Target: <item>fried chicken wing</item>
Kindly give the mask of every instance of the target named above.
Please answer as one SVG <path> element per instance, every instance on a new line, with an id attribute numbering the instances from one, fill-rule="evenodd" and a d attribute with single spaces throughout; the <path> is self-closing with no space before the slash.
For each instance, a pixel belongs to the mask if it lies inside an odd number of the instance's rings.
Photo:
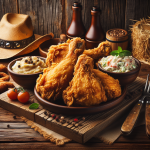
<path id="1" fill-rule="evenodd" d="M 93 70 L 94 65 L 93 63 L 93 59 L 90 57 L 84 54 L 80 55 L 77 62 L 75 66 L 74 76 L 68 87 L 63 92 L 63 97 L 65 104 L 67 104 L 69 106 L 88 106 L 97 105 L 107 100 L 105 93 L 105 91 L 102 85 L 100 80 L 96 77 L 92 70 Z"/>
<path id="2" fill-rule="evenodd" d="M 46 65 L 49 67 L 53 66 L 51 65 L 53 64 L 57 64 L 63 60 L 65 58 L 69 51 L 69 43 L 73 41 L 73 39 L 70 40 L 69 38 L 66 43 L 64 43 L 57 45 L 53 45 L 49 48 L 46 60 Z"/>
<path id="3" fill-rule="evenodd" d="M 69 51 L 65 58 L 59 63 L 56 65 L 57 64 L 52 64 L 52 66 L 45 69 L 44 68 L 43 75 L 39 75 L 41 76 L 37 79 L 36 88 L 38 93 L 39 92 L 41 95 L 41 97 L 49 101 L 53 102 L 58 99 L 62 97 L 62 93 L 64 89 L 68 86 L 73 76 L 74 67 L 76 63 L 78 56 L 83 53 L 85 46 L 85 42 L 83 39 L 79 38 L 74 38 L 69 44 Z"/>
<path id="4" fill-rule="evenodd" d="M 95 74 L 101 81 L 106 93 L 106 95 L 108 99 L 108 100 L 113 99 L 120 96 L 121 94 L 121 87 L 119 83 L 119 80 L 117 79 L 115 79 L 107 74 L 100 71 L 96 69 L 93 69 L 93 71 Z"/>
<path id="5" fill-rule="evenodd" d="M 99 59 L 101 57 L 108 56 L 112 50 L 110 45 L 109 42 L 105 41 L 103 42 L 101 42 L 98 46 L 97 48 L 86 50 L 84 50 L 83 54 L 85 54 L 89 56 L 94 59 Z"/>
<path id="6" fill-rule="evenodd" d="M 52 66 L 52 63 L 56 63 L 56 64 L 63 60 L 66 56 L 68 54 L 69 48 L 69 41 L 68 43 L 64 43 L 59 45 L 53 45 L 50 47 L 48 51 L 46 60 L 46 64 L 48 67 Z"/>

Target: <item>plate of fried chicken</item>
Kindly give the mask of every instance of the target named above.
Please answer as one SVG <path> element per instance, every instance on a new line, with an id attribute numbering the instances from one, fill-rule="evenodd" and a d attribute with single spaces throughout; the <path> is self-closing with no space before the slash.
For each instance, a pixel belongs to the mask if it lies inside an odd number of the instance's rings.
<path id="1" fill-rule="evenodd" d="M 109 55 L 111 51 L 111 48 L 108 42 L 104 42 L 100 43 L 98 47 L 90 50 L 85 50 L 85 43 L 84 39 L 78 38 L 73 39 L 69 40 L 65 43 L 53 46 L 51 46 L 47 55 L 46 61 L 47 67 L 39 77 L 37 80 L 36 85 L 34 89 L 35 95 L 38 101 L 44 108 L 53 112 L 58 113 L 70 115 L 82 115 L 100 112 L 111 108 L 115 106 L 121 102 L 124 98 L 126 94 L 126 87 L 121 87 L 118 80 L 112 77 L 107 74 L 102 72 L 97 69 L 94 69 L 94 60 L 95 60 L 101 57 Z"/>

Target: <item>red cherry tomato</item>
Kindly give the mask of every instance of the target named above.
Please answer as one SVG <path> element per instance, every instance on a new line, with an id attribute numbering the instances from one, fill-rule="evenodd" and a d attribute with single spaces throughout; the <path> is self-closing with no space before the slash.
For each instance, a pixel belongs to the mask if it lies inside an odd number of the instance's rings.
<path id="1" fill-rule="evenodd" d="M 19 92 L 18 97 L 17 95 L 18 100 L 22 103 L 27 103 L 30 97 L 29 93 L 27 91 L 23 92 L 21 92 L 23 91 Z"/>
<path id="2" fill-rule="evenodd" d="M 18 95 L 17 90 L 18 89 L 10 89 L 9 91 L 8 89 L 7 96 L 12 100 L 16 100 Z"/>

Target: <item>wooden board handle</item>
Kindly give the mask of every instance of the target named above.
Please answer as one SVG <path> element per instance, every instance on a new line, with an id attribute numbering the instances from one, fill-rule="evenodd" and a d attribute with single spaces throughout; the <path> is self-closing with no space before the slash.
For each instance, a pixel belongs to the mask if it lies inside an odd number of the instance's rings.
<path id="1" fill-rule="evenodd" d="M 122 133 L 126 135 L 130 134 L 131 133 L 136 122 L 138 117 L 143 104 L 143 103 L 144 102 L 139 100 L 137 104 L 136 102 L 136 104 L 132 109 L 124 122 L 121 128 Z"/>
<path id="2" fill-rule="evenodd" d="M 150 101 L 146 101 L 146 106 L 145 115 L 146 129 L 146 133 L 148 136 L 149 138 L 150 136 Z"/>

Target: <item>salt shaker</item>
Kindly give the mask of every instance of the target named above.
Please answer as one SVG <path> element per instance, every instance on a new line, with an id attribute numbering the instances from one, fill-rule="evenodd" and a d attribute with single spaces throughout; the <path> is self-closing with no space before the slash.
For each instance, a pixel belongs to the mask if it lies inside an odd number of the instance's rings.
<path id="1" fill-rule="evenodd" d="M 73 12 L 72 16 L 72 20 L 70 25 L 68 29 L 67 30 L 67 38 L 70 38 L 71 39 L 75 37 L 79 37 L 84 39 L 85 37 L 86 31 L 82 21 L 82 17 L 81 13 L 82 7 L 80 3 L 78 2 L 74 2 L 73 6 L 72 7 Z"/>
<path id="2" fill-rule="evenodd" d="M 100 19 L 100 9 L 98 7 L 94 6 L 93 7 L 91 11 L 92 18 L 91 19 L 91 24 L 89 29 L 86 34 L 85 39 L 86 47 L 87 49 L 91 49 L 96 48 L 99 44 L 101 42 L 105 40 L 105 35 L 103 30 L 101 26 Z"/>

